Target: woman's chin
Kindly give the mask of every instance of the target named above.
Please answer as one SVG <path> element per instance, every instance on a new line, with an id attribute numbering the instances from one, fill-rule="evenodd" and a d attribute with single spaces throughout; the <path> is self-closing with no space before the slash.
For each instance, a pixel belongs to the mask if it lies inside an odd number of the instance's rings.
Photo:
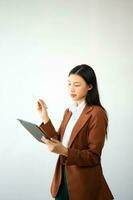
<path id="1" fill-rule="evenodd" d="M 72 101 L 76 102 L 80 100 L 79 99 L 75 97 L 71 97 Z"/>

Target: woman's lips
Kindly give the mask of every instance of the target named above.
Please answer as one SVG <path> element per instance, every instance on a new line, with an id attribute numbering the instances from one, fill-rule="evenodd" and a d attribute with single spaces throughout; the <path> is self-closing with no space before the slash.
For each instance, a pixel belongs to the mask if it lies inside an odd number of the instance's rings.
<path id="1" fill-rule="evenodd" d="M 71 94 L 71 97 L 75 97 L 77 95 L 75 94 Z"/>

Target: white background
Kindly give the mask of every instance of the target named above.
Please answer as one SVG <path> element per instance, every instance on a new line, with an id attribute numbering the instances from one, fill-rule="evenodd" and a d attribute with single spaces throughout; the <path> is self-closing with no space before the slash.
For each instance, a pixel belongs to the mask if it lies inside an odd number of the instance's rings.
<path id="1" fill-rule="evenodd" d="M 0 0 L 0 200 L 48 200 L 52 199 L 50 193 L 50 185 L 53 174 L 57 156 L 49 153 L 46 147 L 38 142 L 17 122 L 16 118 L 22 118 L 40 124 L 41 120 L 36 111 L 34 95 L 38 98 L 42 98 L 46 101 L 50 116 L 56 128 L 59 126 L 65 108 L 69 105 L 70 101 L 67 92 L 67 76 L 71 68 L 79 64 L 84 63 L 91 65 L 94 69 L 97 75 L 101 100 L 108 112 L 110 121 L 109 126 L 109 136 L 104 148 L 102 156 L 102 163 L 105 177 L 114 195 L 116 200 L 133 200 L 133 175 L 132 171 L 133 167 L 133 134 L 132 122 L 133 116 L 133 82 L 132 78 L 133 72 L 133 11 L 133 0 L 76 0 L 46 0 Z"/>

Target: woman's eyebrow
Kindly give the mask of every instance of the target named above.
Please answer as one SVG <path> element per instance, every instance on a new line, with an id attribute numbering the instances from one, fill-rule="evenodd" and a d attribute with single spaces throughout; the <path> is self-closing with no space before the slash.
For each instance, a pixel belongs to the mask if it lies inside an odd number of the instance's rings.
<path id="1" fill-rule="evenodd" d="M 72 82 L 75 83 L 81 83 L 77 81 L 74 81 L 76 82 Z M 71 82 L 69 79 L 68 82 Z"/>

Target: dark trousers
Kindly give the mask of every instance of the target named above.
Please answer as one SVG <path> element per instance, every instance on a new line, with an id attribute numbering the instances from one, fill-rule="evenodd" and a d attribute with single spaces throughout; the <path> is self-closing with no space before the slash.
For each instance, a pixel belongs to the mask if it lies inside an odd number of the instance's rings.
<path id="1" fill-rule="evenodd" d="M 66 175 L 65 168 L 66 167 L 62 166 L 62 178 L 60 186 L 56 197 L 55 200 L 69 200 L 68 192 L 67 185 Z"/>

